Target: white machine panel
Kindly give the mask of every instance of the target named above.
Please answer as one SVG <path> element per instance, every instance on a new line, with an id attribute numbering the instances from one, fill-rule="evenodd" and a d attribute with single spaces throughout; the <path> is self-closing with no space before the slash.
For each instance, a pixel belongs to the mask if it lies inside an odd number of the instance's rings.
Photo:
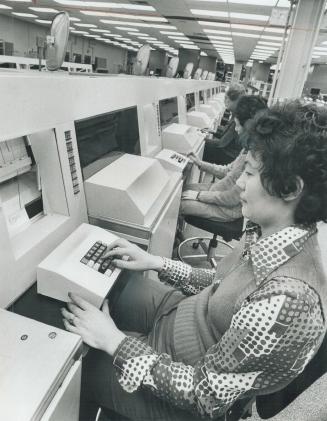
<path id="1" fill-rule="evenodd" d="M 189 161 L 189 159 L 183 155 L 172 150 L 166 149 L 162 149 L 156 156 L 156 157 L 161 163 L 166 170 L 176 172 L 183 173 Z"/>
<path id="2" fill-rule="evenodd" d="M 224 102 L 221 102 L 217 100 L 209 100 L 208 103 L 208 105 L 212 106 L 216 111 L 218 113 L 222 113 L 224 110 L 225 109 Z"/>
<path id="3" fill-rule="evenodd" d="M 40 263 L 37 269 L 37 287 L 38 293 L 63 301 L 69 301 L 68 292 L 76 293 L 99 308 L 122 270 L 113 267 L 109 259 L 103 260 L 101 257 L 106 250 L 108 245 L 112 243 L 117 237 L 117 236 L 101 228 L 86 224 L 82 224 L 67 238 L 45 259 Z"/>
<path id="4" fill-rule="evenodd" d="M 191 111 L 187 113 L 187 122 L 189 125 L 197 127 L 201 129 L 206 128 L 212 128 L 213 124 L 213 119 L 210 118 L 206 113 L 198 111 Z"/>
<path id="5" fill-rule="evenodd" d="M 211 118 L 216 118 L 217 116 L 217 112 L 213 106 L 208 104 L 200 104 L 199 107 L 199 111 L 204 113 L 208 115 L 210 119 Z"/>
<path id="6" fill-rule="evenodd" d="M 199 130 L 194 127 L 188 125 L 173 123 L 165 128 L 162 133 L 162 143 L 164 148 L 170 149 L 183 154 L 187 154 L 196 150 L 203 141 L 205 135 Z"/>
<path id="7" fill-rule="evenodd" d="M 81 340 L 79 336 L 18 315 L 5 310 L 0 310 L 0 419 L 9 421 L 40 420 L 74 363 L 73 359 L 80 352 Z M 74 399 L 78 402 L 79 396 L 79 381 L 77 381 L 77 394 Z M 76 405 L 71 394 L 71 405 Z M 71 417 L 71 421 L 77 421 L 77 417 Z"/>
<path id="8" fill-rule="evenodd" d="M 98 218 L 111 218 L 136 224 L 148 226 L 153 220 L 156 207 L 161 198 L 163 192 L 169 184 L 169 176 L 158 160 L 151 158 L 141 157 L 129 154 L 125 154 L 114 162 L 95 174 L 85 182 L 85 188 L 88 211 L 90 216 Z"/>

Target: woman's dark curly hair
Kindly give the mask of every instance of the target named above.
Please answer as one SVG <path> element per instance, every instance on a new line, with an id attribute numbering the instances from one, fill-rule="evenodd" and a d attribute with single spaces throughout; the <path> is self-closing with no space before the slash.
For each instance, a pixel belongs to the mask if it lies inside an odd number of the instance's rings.
<path id="1" fill-rule="evenodd" d="M 298 100 L 281 105 L 277 105 L 258 114 L 250 123 L 247 128 L 248 147 L 254 156 L 258 156 L 261 162 L 260 175 L 263 186 L 270 194 L 281 198 L 297 190 L 299 176 L 303 181 L 304 185 L 300 200 L 295 211 L 295 223 L 308 224 L 320 221 L 327 222 L 327 109 L 319 108 L 311 104 L 307 106 L 302 104 Z"/>
<path id="2" fill-rule="evenodd" d="M 234 112 L 234 116 L 240 121 L 241 126 L 244 126 L 247 121 L 253 118 L 258 111 L 262 110 L 267 108 L 267 104 L 265 100 L 259 96 L 249 95 L 245 95 L 240 97 L 238 101 Z"/>

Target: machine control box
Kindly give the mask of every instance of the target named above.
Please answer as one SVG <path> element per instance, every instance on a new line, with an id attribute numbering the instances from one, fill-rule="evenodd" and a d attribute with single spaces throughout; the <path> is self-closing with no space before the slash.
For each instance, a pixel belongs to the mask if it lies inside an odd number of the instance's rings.
<path id="1" fill-rule="evenodd" d="M 104 259 L 103 257 L 108 245 L 112 243 L 118 237 L 108 231 L 98 227 L 87 224 L 82 224 L 67 238 L 45 259 L 41 262 L 37 268 L 37 287 L 38 293 L 63 301 L 69 301 L 68 292 L 76 293 L 99 308 L 122 270 L 112 265 L 112 258 Z"/>
<path id="2" fill-rule="evenodd" d="M 156 158 L 160 161 L 162 165 L 166 170 L 171 171 L 182 173 L 185 169 L 189 161 L 189 159 L 185 156 L 177 152 L 167 149 L 162 149 L 156 156 Z"/>

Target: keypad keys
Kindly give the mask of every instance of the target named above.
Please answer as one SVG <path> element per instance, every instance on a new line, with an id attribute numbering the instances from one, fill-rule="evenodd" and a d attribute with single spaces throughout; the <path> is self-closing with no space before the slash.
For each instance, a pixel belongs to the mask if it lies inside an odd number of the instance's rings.
<path id="1" fill-rule="evenodd" d="M 88 251 L 82 258 L 80 262 L 97 271 L 103 274 L 108 277 L 111 275 L 115 268 L 115 267 L 112 263 L 113 257 L 109 257 L 105 259 L 102 258 L 102 256 L 107 249 L 107 244 L 100 241 L 97 241 Z"/>

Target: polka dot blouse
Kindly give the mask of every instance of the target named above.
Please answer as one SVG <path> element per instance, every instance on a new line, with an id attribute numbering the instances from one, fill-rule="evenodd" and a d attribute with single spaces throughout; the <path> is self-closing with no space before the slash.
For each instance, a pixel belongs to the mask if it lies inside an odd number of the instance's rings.
<path id="1" fill-rule="evenodd" d="M 315 353 L 321 342 L 325 331 L 325 323 L 319 297 L 316 291 L 306 283 L 300 280 L 281 276 L 267 281 L 267 275 L 288 260 L 293 255 L 300 252 L 306 241 L 313 234 L 314 229 L 295 226 L 289 227 L 266 238 L 260 239 L 260 233 L 257 226 L 249 224 L 246 232 L 243 256 L 252 260 L 253 269 L 258 289 L 240 304 L 239 308 L 233 315 L 230 327 L 223 335 L 220 341 L 209 348 L 203 357 L 193 366 L 173 361 L 170 355 L 159 354 L 145 343 L 133 337 L 126 337 L 120 345 L 115 355 L 114 364 L 117 369 L 118 380 L 125 391 L 132 392 L 141 387 L 151 390 L 153 394 L 180 408 L 213 418 L 222 416 L 237 399 L 258 394 L 263 391 L 273 391 L 281 388 L 300 373 Z M 215 278 L 215 273 L 209 270 L 193 269 L 186 264 L 166 259 L 160 279 L 182 289 L 188 295 L 196 294 L 208 286 L 212 288 L 219 283 Z"/>

